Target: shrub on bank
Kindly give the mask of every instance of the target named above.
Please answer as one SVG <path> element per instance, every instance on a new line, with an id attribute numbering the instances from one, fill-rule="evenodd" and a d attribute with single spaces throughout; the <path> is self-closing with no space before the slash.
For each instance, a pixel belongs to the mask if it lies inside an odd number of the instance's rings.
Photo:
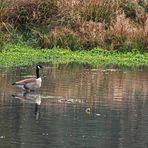
<path id="1" fill-rule="evenodd" d="M 68 48 L 73 50 L 88 49 L 99 47 L 108 49 L 125 51 L 128 50 L 141 50 L 148 51 L 148 2 L 145 0 L 0 0 L 0 44 L 2 49 L 7 44 L 22 41 L 30 45 L 35 47 L 48 48 L 59 47 L 64 48 Z"/>

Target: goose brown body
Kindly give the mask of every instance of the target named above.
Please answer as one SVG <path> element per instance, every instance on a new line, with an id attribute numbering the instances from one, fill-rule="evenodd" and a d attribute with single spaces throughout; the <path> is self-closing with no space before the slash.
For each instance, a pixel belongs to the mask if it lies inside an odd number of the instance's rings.
<path id="1" fill-rule="evenodd" d="M 37 65 L 36 68 L 36 78 L 31 78 L 18 81 L 12 84 L 12 85 L 16 85 L 16 86 L 21 88 L 25 90 L 35 90 L 41 87 L 42 80 L 39 74 L 39 69 L 43 67 L 41 65 Z"/>

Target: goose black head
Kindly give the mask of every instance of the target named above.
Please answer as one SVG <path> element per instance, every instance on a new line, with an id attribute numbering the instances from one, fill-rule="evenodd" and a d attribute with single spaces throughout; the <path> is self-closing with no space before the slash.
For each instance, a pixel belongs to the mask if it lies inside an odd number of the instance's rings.
<path id="1" fill-rule="evenodd" d="M 41 65 L 36 65 L 36 68 L 39 69 L 43 68 L 43 66 Z"/>
<path id="2" fill-rule="evenodd" d="M 40 77 L 39 70 L 44 67 L 40 65 L 36 65 L 36 77 L 39 78 Z"/>

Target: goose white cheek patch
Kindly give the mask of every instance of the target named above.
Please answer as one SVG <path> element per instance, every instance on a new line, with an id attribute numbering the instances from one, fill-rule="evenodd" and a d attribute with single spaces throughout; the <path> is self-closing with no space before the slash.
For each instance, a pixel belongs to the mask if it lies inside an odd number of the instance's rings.
<path id="1" fill-rule="evenodd" d="M 40 68 L 40 66 L 36 66 L 38 67 L 39 70 Z"/>

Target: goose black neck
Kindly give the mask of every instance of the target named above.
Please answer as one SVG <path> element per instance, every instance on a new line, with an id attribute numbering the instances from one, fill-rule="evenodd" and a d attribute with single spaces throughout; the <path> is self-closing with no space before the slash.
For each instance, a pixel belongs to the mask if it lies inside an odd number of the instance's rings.
<path id="1" fill-rule="evenodd" d="M 36 78 L 38 79 L 40 76 L 39 72 L 39 68 L 37 66 L 36 69 Z"/>

